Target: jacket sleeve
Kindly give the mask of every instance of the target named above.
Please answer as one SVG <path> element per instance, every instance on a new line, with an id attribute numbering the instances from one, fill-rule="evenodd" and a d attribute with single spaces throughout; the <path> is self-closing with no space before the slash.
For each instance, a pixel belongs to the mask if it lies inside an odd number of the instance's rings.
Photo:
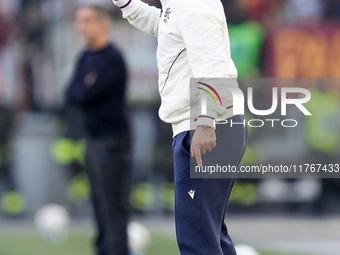
<path id="1" fill-rule="evenodd" d="M 141 31 L 147 34 L 157 37 L 159 24 L 161 13 L 161 9 L 156 8 L 149 5 L 139 0 L 113 0 L 113 3 L 121 9 L 123 14 L 123 18 L 127 19 L 129 22 L 131 24 Z"/>
<path id="2" fill-rule="evenodd" d="M 229 70 L 235 68 L 230 55 L 230 46 L 227 28 L 225 21 L 225 16 L 220 13 L 215 13 L 208 8 L 199 7 L 187 8 L 184 6 L 181 13 L 180 24 L 181 33 L 185 44 L 191 69 L 193 74 L 193 78 L 202 78 L 201 82 L 206 83 L 213 78 L 230 78 Z M 208 95 L 207 100 L 207 111 L 206 115 L 201 115 L 195 116 L 196 121 L 196 125 L 208 125 L 215 128 L 215 119 L 220 116 L 221 109 L 217 107 L 213 100 Z M 202 91 L 199 94 L 201 99 L 205 92 Z M 200 112 L 197 108 L 194 112 Z"/>
<path id="3" fill-rule="evenodd" d="M 95 103 L 103 98 L 107 92 L 113 89 L 116 89 L 118 94 L 121 86 L 125 86 L 127 73 L 125 63 L 121 55 L 117 54 L 113 60 L 108 62 L 99 70 L 95 70 L 88 74 L 93 75 L 93 82 L 90 86 L 85 83 L 85 77 L 78 77 L 77 72 L 75 76 L 72 80 L 66 92 L 66 97 L 69 102 L 79 107 L 84 107 L 89 106 Z"/>

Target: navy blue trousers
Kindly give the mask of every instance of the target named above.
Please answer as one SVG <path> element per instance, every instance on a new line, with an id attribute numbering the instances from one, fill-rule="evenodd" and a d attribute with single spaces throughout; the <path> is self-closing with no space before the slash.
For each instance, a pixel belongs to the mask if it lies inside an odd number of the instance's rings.
<path id="1" fill-rule="evenodd" d="M 228 230 L 224 220 L 230 194 L 235 181 L 235 175 L 227 178 L 212 179 L 202 178 L 190 178 L 190 161 L 196 159 L 191 159 L 189 154 L 190 146 L 190 131 L 178 134 L 173 140 L 175 183 L 175 210 L 176 230 L 177 240 L 181 255 L 236 255 L 234 245 L 228 233 Z M 247 141 L 247 128 L 241 125 L 237 125 L 232 127 L 228 125 L 217 125 L 216 133 L 217 141 L 217 146 L 210 154 L 217 150 L 221 150 L 225 151 L 224 165 L 227 161 L 230 165 L 238 166 L 244 153 Z M 243 116 L 233 116 L 233 122 L 243 122 Z M 205 162 L 203 157 L 203 164 Z"/>

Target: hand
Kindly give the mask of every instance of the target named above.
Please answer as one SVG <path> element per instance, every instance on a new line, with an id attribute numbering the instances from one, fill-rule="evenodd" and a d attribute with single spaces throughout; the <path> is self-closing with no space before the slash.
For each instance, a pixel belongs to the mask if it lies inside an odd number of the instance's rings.
<path id="1" fill-rule="evenodd" d="M 208 152 L 212 151 L 216 146 L 216 136 L 215 131 L 214 129 L 209 127 L 205 128 L 201 126 L 197 126 L 196 131 L 195 129 L 194 135 L 191 142 L 191 146 L 190 150 L 192 158 L 196 158 L 197 165 L 201 167 L 203 164 L 201 156 L 204 155 Z"/>
<path id="2" fill-rule="evenodd" d="M 84 83 L 86 87 L 91 87 L 95 82 L 97 78 L 97 75 L 93 72 L 91 72 L 87 74 L 84 80 Z"/>

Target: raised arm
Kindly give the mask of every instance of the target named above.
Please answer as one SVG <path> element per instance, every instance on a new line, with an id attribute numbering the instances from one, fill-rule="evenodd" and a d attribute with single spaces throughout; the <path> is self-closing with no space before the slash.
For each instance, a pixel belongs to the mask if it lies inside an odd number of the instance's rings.
<path id="1" fill-rule="evenodd" d="M 161 12 L 161 9 L 155 8 L 157 7 L 152 7 L 145 3 L 139 0 L 113 0 L 113 3 L 121 9 L 123 14 L 123 18 L 127 19 L 130 23 L 138 29 L 147 34 L 157 37 L 158 33 L 158 29 Z"/>

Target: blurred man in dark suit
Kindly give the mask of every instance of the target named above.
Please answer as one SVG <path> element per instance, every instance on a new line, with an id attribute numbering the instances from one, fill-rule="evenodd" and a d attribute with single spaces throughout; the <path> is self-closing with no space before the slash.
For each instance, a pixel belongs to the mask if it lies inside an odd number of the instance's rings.
<path id="1" fill-rule="evenodd" d="M 86 167 L 91 184 L 92 198 L 98 231 L 96 242 L 97 255 L 128 255 L 127 232 L 129 209 L 128 202 L 130 186 L 130 135 L 125 104 L 125 94 L 127 71 L 121 54 L 114 45 L 110 43 L 108 31 L 110 22 L 110 15 L 104 8 L 94 5 L 79 7 L 76 12 L 76 25 L 77 29 L 86 41 L 87 46 L 78 61 L 75 72 L 66 93 L 67 101 L 80 109 L 84 116 L 84 122 L 87 134 Z"/>

